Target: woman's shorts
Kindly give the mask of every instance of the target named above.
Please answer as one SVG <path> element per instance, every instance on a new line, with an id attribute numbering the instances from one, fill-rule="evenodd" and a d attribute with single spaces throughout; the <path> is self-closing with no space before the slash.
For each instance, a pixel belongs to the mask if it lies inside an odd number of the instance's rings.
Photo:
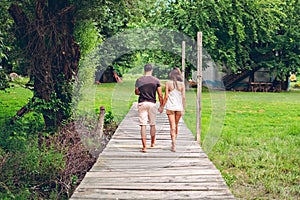
<path id="1" fill-rule="evenodd" d="M 182 111 L 176 111 L 170 110 L 166 110 L 166 114 L 169 115 L 175 115 L 176 113 L 178 116 L 179 113 L 182 114 Z M 177 113 L 178 113 L 178 114 L 177 114 Z"/>

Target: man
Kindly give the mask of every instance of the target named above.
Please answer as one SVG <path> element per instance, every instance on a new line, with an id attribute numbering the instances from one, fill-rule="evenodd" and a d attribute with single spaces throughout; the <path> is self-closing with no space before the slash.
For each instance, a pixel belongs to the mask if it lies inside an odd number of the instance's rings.
<path id="1" fill-rule="evenodd" d="M 153 68 L 151 64 L 146 64 L 144 67 L 144 75 L 136 80 L 135 87 L 135 95 L 139 95 L 138 102 L 138 108 L 139 118 L 141 130 L 141 138 L 143 147 L 141 152 L 146 152 L 146 129 L 147 121 L 149 121 L 150 127 L 151 143 L 151 147 L 154 147 L 156 138 L 155 136 L 156 132 L 156 128 L 155 125 L 157 109 L 156 106 L 156 93 L 157 93 L 160 104 L 164 103 L 163 102 L 162 90 L 160 82 L 156 77 L 152 76 Z"/>

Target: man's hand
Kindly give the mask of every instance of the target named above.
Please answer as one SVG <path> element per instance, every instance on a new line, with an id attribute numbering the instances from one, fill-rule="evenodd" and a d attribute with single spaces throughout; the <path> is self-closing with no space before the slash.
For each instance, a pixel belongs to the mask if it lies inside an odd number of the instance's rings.
<path id="1" fill-rule="evenodd" d="M 163 105 L 162 107 L 161 105 L 158 109 L 159 113 L 162 113 L 164 109 Z"/>

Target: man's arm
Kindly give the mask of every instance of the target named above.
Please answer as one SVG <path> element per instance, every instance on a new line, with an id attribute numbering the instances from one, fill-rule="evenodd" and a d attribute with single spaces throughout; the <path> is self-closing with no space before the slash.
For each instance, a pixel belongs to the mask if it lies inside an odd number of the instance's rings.
<path id="1" fill-rule="evenodd" d="M 161 114 L 162 113 L 164 109 L 164 107 L 166 103 L 168 96 L 168 86 L 166 82 L 165 87 L 165 93 L 163 99 L 162 97 L 163 100 L 161 104 L 160 102 L 160 106 L 158 110 Z"/>
<path id="2" fill-rule="evenodd" d="M 162 88 L 160 85 L 157 89 L 158 98 L 161 106 L 162 104 L 163 106 L 163 99 Z"/>

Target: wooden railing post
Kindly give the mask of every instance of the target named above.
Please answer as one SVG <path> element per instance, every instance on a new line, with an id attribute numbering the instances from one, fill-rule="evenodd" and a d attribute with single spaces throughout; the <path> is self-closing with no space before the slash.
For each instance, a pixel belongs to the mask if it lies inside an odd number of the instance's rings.
<path id="1" fill-rule="evenodd" d="M 185 56 L 186 58 L 185 53 L 185 41 L 182 41 L 182 70 L 183 82 L 186 83 L 185 78 Z"/>
<path id="2" fill-rule="evenodd" d="M 202 32 L 198 32 L 197 35 L 197 113 L 196 136 L 196 140 L 199 144 L 200 143 L 201 135 L 201 128 L 202 130 L 201 122 L 201 118 L 202 102 L 201 104 L 202 98 Z"/>
<path id="3" fill-rule="evenodd" d="M 104 119 L 105 112 L 105 108 L 106 107 L 102 106 L 100 108 L 100 114 L 98 123 L 97 128 L 97 132 L 99 133 L 99 137 L 102 138 L 103 133 Z"/>

